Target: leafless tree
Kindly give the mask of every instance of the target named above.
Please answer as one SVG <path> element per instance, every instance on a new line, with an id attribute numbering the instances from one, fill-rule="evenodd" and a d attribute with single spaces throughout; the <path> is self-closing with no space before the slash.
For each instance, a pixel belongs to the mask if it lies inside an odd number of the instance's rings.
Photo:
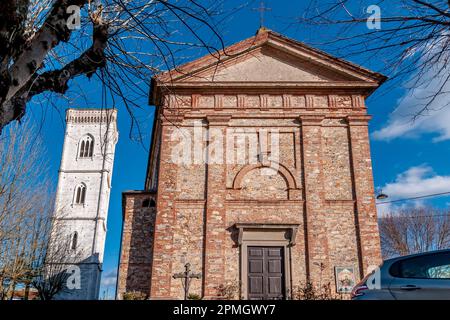
<path id="1" fill-rule="evenodd" d="M 40 238 L 37 243 L 37 249 L 32 257 L 30 284 L 36 289 L 41 300 L 53 300 L 57 294 L 70 290 L 67 286 L 71 275 L 70 269 L 78 262 L 81 262 L 86 253 L 81 249 L 73 246 L 72 242 L 64 225 L 61 220 L 55 219 L 53 215 L 52 222 L 47 227 L 43 237 L 40 233 Z"/>
<path id="2" fill-rule="evenodd" d="M 53 209 L 50 180 L 46 168 L 46 153 L 41 140 L 36 134 L 36 130 L 28 123 L 21 126 L 15 124 L 8 129 L 0 139 L 0 297 L 4 299 L 11 298 L 17 285 L 29 279 L 32 257 L 40 245 L 37 237 L 42 237 L 45 233 L 45 227 L 50 221 L 50 214 Z"/>
<path id="3" fill-rule="evenodd" d="M 435 250 L 450 248 L 450 211 L 428 207 L 422 208 L 413 208 L 401 210 L 393 213 L 388 213 L 379 219 L 379 225 L 383 256 L 387 258 Z"/>
<path id="4" fill-rule="evenodd" d="M 37 101 L 51 101 L 55 94 L 79 98 L 82 91 L 73 80 L 79 76 L 95 77 L 103 87 L 102 95 L 109 97 L 112 105 L 119 99 L 129 112 L 134 123 L 133 108 L 142 108 L 135 98 L 148 96 L 148 86 L 151 75 L 161 70 L 175 67 L 186 54 L 186 48 L 201 48 L 212 54 L 216 54 L 224 47 L 217 26 L 228 11 L 223 11 L 223 1 L 202 0 L 4 0 L 0 3 L 0 130 L 7 124 L 24 116 L 27 104 L 33 97 L 37 97 Z M 177 55 L 178 50 L 185 50 L 183 55 Z M 81 17 L 79 25 L 76 17 Z M 81 9 L 79 16 L 77 8 Z"/>
<path id="5" fill-rule="evenodd" d="M 8 128 L 0 138 L 0 300 L 12 299 L 17 288 L 23 288 L 27 299 L 30 288 L 35 287 L 42 299 L 51 299 L 61 288 L 68 275 L 63 271 L 83 253 L 78 250 L 74 252 L 70 247 L 70 242 L 64 229 L 54 217 L 53 187 L 47 171 L 46 150 L 35 128 L 27 121 L 22 125 L 15 123 Z"/>
<path id="6" fill-rule="evenodd" d="M 310 0 L 307 11 L 296 21 L 316 28 L 320 28 L 323 32 L 316 31 L 323 46 L 343 57 L 354 58 L 358 57 L 365 61 L 374 60 L 384 64 L 380 71 L 390 77 L 390 84 L 385 89 L 395 88 L 400 84 L 409 89 L 425 89 L 426 94 L 422 96 L 417 106 L 411 106 L 411 115 L 413 119 L 421 115 L 425 115 L 432 111 L 436 101 L 444 95 L 448 94 L 450 87 L 450 73 L 448 69 L 450 48 L 450 0 L 397 0 L 393 1 L 377 0 L 332 0 L 328 1 Z M 442 108 L 447 107 L 449 102 L 438 106 Z M 428 84 L 433 80 L 433 88 Z M 376 22 L 380 23 L 378 28 Z"/>
<path id="7" fill-rule="evenodd" d="M 41 140 L 36 135 L 36 131 L 28 123 L 22 126 L 12 125 L 0 138 L 0 244 L 4 244 L 6 240 L 11 242 L 18 233 L 16 229 L 37 209 L 40 203 L 48 196 L 49 188 L 49 179 L 46 168 L 46 153 Z M 4 255 L 5 246 L 0 246 L 0 257 Z"/>

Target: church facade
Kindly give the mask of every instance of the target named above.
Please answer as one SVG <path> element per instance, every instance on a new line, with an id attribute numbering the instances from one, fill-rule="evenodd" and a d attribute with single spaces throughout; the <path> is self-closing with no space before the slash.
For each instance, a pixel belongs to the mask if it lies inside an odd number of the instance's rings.
<path id="1" fill-rule="evenodd" d="M 209 55 L 153 78 L 149 103 L 157 107 L 153 132 L 152 145 L 144 190 L 123 192 L 123 229 L 117 289 L 118 299 L 126 292 L 138 291 L 153 299 L 181 299 L 184 293 L 182 281 L 173 277 L 189 262 L 192 272 L 201 274 L 201 279 L 192 279 L 189 292 L 205 299 L 293 299 L 297 290 L 309 282 L 315 285 L 330 283 L 334 291 L 346 292 L 351 284 L 361 278 L 381 260 L 368 132 L 369 117 L 364 100 L 385 80 L 384 76 L 337 58 L 268 30 L 260 29 L 255 36 L 226 48 L 220 57 Z"/>

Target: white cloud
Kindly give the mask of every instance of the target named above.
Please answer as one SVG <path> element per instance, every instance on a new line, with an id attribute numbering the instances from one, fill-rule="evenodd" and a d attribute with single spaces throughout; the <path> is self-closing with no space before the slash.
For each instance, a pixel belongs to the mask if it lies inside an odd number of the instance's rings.
<path id="1" fill-rule="evenodd" d="M 117 285 L 116 284 L 117 274 L 117 270 L 111 270 L 103 274 L 101 281 L 101 286 L 105 287 L 109 287 Z"/>
<path id="2" fill-rule="evenodd" d="M 391 183 L 387 183 L 383 188 L 383 192 L 389 195 L 391 199 L 407 198 L 419 196 L 426 194 L 440 193 L 443 192 L 450 191 L 450 176 L 442 176 L 435 174 L 430 166 L 424 165 L 412 167 L 397 176 L 395 181 Z"/>
<path id="3" fill-rule="evenodd" d="M 389 197 L 386 201 L 410 198 L 426 195 L 445 192 L 450 192 L 450 176 L 441 175 L 437 175 L 430 166 L 424 165 L 412 167 L 402 173 L 398 174 L 394 182 L 388 183 L 382 187 L 383 193 L 387 194 Z M 391 211 L 400 209 L 411 206 L 419 207 L 424 205 L 424 200 L 420 199 L 420 200 L 401 202 L 398 204 L 377 204 L 378 215 L 382 215 Z"/>
<path id="4" fill-rule="evenodd" d="M 450 67 L 442 62 L 437 62 L 423 74 L 419 76 L 416 73 L 416 77 L 420 78 L 420 82 L 415 89 L 409 89 L 403 97 L 397 101 L 398 107 L 391 113 L 385 126 L 372 134 L 373 138 L 379 140 L 390 140 L 401 137 L 413 138 L 428 133 L 436 134 L 434 141 L 450 140 L 450 81 L 445 82 L 446 77 L 450 76 Z M 430 104 L 427 111 L 413 121 L 413 116 L 427 104 L 430 100 L 430 96 L 433 96 L 442 87 L 441 94 L 434 99 Z"/>

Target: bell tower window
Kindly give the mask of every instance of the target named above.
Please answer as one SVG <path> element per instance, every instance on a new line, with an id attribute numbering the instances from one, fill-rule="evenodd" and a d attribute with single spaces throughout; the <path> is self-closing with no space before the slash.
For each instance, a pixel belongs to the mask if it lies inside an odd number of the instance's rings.
<path id="1" fill-rule="evenodd" d="M 94 140 L 92 136 L 90 135 L 86 135 L 86 136 L 82 138 L 79 144 L 79 152 L 78 154 L 80 158 L 88 158 L 93 156 L 94 144 Z"/>
<path id="2" fill-rule="evenodd" d="M 83 204 L 85 203 L 86 191 L 86 186 L 83 182 L 82 184 L 78 185 L 75 191 L 75 204 Z"/>
<path id="3" fill-rule="evenodd" d="M 75 232 L 72 237 L 71 245 L 71 249 L 74 251 L 75 251 L 77 247 L 78 238 L 78 234 L 79 233 Z"/>

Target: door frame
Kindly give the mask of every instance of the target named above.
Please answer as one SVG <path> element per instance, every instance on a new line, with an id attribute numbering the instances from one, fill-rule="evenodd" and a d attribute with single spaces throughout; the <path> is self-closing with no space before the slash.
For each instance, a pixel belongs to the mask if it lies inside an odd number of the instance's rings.
<path id="1" fill-rule="evenodd" d="M 248 300 L 248 247 L 283 247 L 283 263 L 284 293 L 283 291 L 284 300 L 289 300 L 290 298 L 287 293 L 291 292 L 290 287 L 290 264 L 288 251 L 291 248 L 283 241 L 268 241 L 263 243 L 260 241 L 245 241 L 241 246 L 241 251 L 242 289 L 242 293 L 243 299 Z"/>
<path id="2" fill-rule="evenodd" d="M 284 241 L 243 241 L 240 247 L 241 263 L 241 297 L 246 300 L 248 299 L 248 247 L 283 247 L 283 260 L 284 268 L 283 272 L 284 284 L 284 290 L 283 294 L 285 300 L 290 298 L 291 287 L 290 266 L 290 248 L 289 244 Z"/>
<path id="3" fill-rule="evenodd" d="M 292 296 L 291 251 L 291 247 L 295 245 L 295 241 L 299 224 L 294 224 L 250 223 L 236 223 L 234 226 L 238 231 L 237 243 L 239 247 L 240 261 L 240 295 L 241 299 L 248 300 L 248 246 L 275 247 L 283 247 L 284 257 L 284 299 L 290 300 Z"/>

